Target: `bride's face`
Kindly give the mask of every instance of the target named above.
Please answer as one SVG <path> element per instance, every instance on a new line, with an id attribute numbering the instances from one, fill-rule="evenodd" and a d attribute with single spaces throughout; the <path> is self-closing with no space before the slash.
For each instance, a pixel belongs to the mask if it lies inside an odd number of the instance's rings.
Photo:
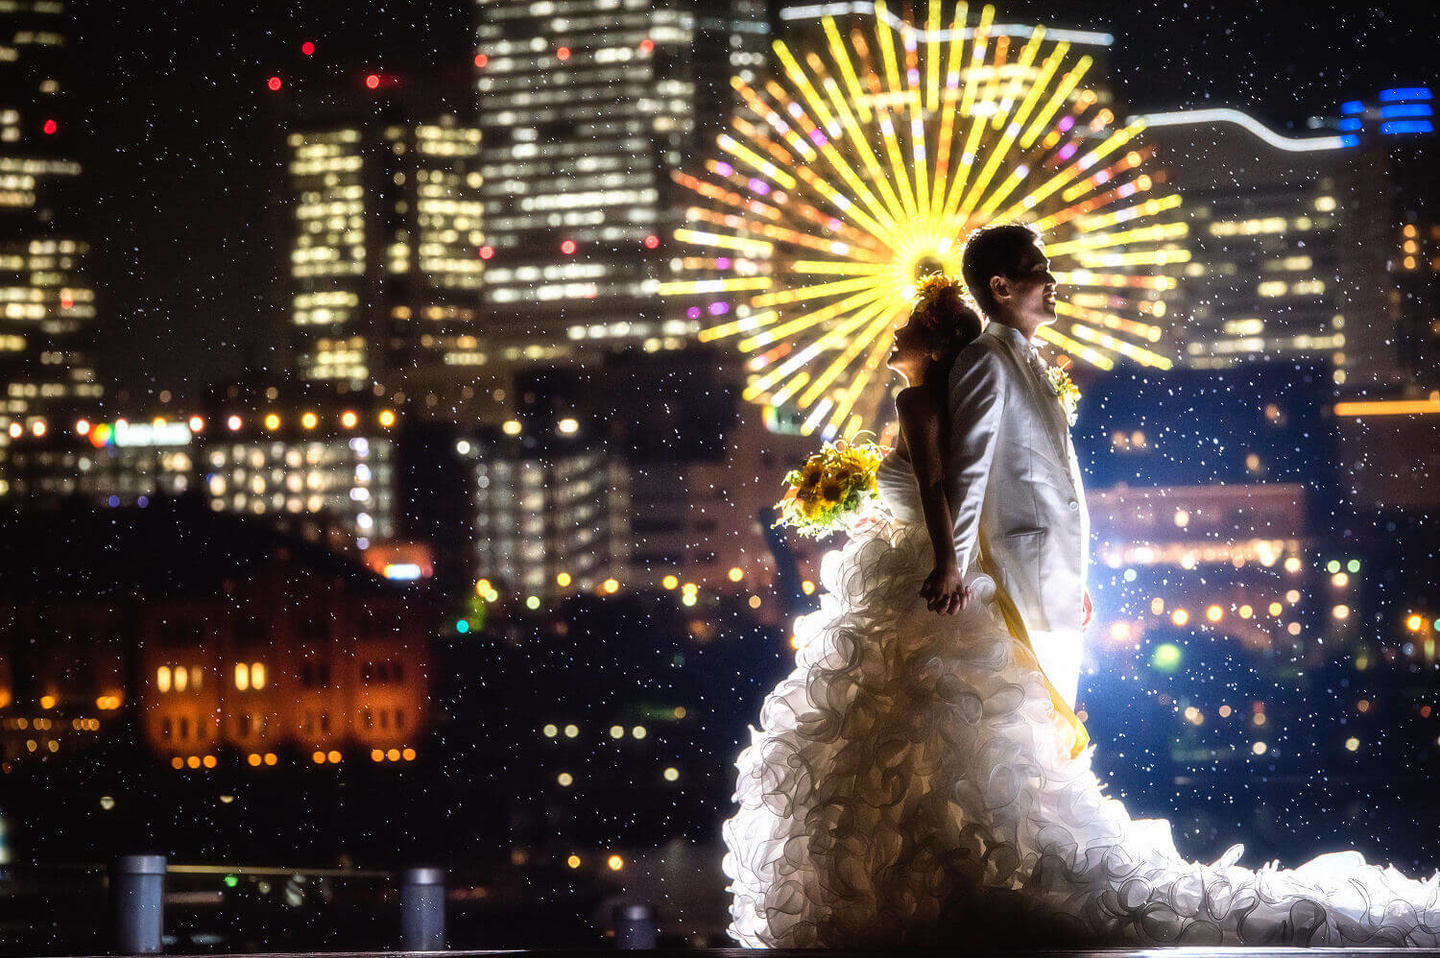
<path id="1" fill-rule="evenodd" d="M 929 353 L 925 347 L 924 334 L 913 319 L 907 319 L 904 323 L 895 329 L 892 349 L 887 359 L 887 366 L 912 381 L 929 360 Z"/>

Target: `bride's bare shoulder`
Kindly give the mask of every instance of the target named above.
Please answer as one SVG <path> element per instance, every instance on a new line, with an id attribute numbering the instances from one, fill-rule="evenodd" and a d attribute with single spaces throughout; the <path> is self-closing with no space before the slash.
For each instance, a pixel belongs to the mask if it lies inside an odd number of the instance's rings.
<path id="1" fill-rule="evenodd" d="M 896 409 L 902 413 L 918 413 L 922 414 L 929 411 L 939 411 L 941 404 L 935 390 L 921 386 L 906 386 L 895 395 Z"/>

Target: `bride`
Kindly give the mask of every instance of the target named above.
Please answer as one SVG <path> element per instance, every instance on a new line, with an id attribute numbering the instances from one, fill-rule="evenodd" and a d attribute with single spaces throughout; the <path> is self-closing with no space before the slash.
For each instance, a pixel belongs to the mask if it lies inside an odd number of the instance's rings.
<path id="1" fill-rule="evenodd" d="M 869 947 L 903 945 L 1098 945 L 1105 944 L 1440 945 L 1440 875 L 1421 883 L 1348 852 L 1323 855 L 1295 869 L 1240 867 L 1238 845 L 1210 865 L 1188 861 L 1176 851 L 1167 821 L 1132 819 L 1119 801 L 1108 798 L 1091 768 L 1093 749 L 1073 711 L 1080 636 L 1056 628 L 1064 614 L 1089 619 L 1081 559 L 1078 586 L 1059 568 L 1039 562 L 1045 595 L 1031 595 L 994 527 L 974 490 L 976 432 L 996 431 L 995 419 L 973 409 L 999 404 L 976 391 L 1030 388 L 1059 407 L 1064 379 L 1026 355 L 1023 344 L 1054 310 L 1054 282 L 1035 236 L 1014 226 L 979 231 L 965 248 L 965 276 L 992 320 L 986 329 L 944 278 L 928 281 L 908 321 L 896 330 L 890 366 L 908 382 L 897 398 L 901 437 L 876 474 L 885 512 L 858 525 L 843 548 L 824 557 L 821 608 L 795 621 L 796 667 L 765 700 L 751 743 L 738 757 L 737 814 L 724 824 L 733 937 L 747 947 Z M 1006 354 L 1021 358 L 998 378 L 974 372 Z M 1066 539 L 1050 522 L 1035 539 Z"/>

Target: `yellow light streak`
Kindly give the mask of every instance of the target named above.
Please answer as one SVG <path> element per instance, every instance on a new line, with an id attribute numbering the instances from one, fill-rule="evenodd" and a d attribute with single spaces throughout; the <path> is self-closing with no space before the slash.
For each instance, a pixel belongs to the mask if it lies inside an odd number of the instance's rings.
<path id="1" fill-rule="evenodd" d="M 994 20 L 994 7 L 988 4 L 982 8 L 980 20 L 974 32 L 971 48 L 970 73 L 972 77 L 979 72 L 984 61 L 989 39 L 989 30 Z M 972 81 L 963 85 L 960 112 L 965 115 L 972 115 L 975 103 L 974 99 L 977 85 Z"/>
<path id="2" fill-rule="evenodd" d="M 833 17 L 826 17 L 823 21 L 823 25 L 834 61 L 840 66 L 846 90 L 862 123 L 869 123 L 871 118 L 867 101 L 861 90 L 851 58 L 846 50 Z"/>
<path id="3" fill-rule="evenodd" d="M 1016 99 L 1019 94 L 1023 79 L 1028 73 L 1042 45 L 1046 30 L 1045 26 L 1036 26 L 1022 50 L 1010 83 L 992 121 L 993 127 L 998 130 L 1007 124 Z M 1013 123 L 1017 125 L 1023 123 L 1023 119 L 1016 119 Z"/>
<path id="4" fill-rule="evenodd" d="M 825 350 L 837 344 L 869 322 L 872 317 L 868 312 L 850 316 L 770 371 L 755 378 L 741 395 L 750 400 L 756 393 L 767 392 L 778 383 L 820 356 Z"/>
<path id="5" fill-rule="evenodd" d="M 1072 355 L 1083 359 L 1102 370 L 1112 370 L 1115 364 L 1109 357 L 1070 337 L 1051 326 L 1044 326 L 1037 331 L 1037 337 Z"/>
<path id="6" fill-rule="evenodd" d="M 702 293 L 709 293 L 770 288 L 772 281 L 770 277 L 754 277 L 752 278 L 731 278 L 710 280 L 688 281 L 661 283 L 659 291 L 660 296 L 678 296 Z"/>
<path id="7" fill-rule="evenodd" d="M 888 264 L 865 262 L 798 260 L 791 264 L 791 268 L 795 273 L 810 275 L 863 275 L 872 276 L 893 271 L 893 267 Z"/>
<path id="8" fill-rule="evenodd" d="M 795 179 L 728 135 L 722 135 L 717 142 L 723 150 L 750 166 L 758 172 L 789 189 L 793 189 L 796 184 Z"/>
<path id="9" fill-rule="evenodd" d="M 889 352 L 892 343 L 886 339 L 882 337 L 876 339 L 862 369 L 861 374 L 854 378 L 849 388 L 838 397 L 834 414 L 830 418 L 828 424 L 832 429 L 838 427 L 840 423 L 853 408 L 869 388 L 875 373 L 879 369 L 881 361 Z M 852 435 L 862 428 L 858 423 L 846 433 Z"/>
<path id="10" fill-rule="evenodd" d="M 854 279 L 843 280 L 765 294 L 754 298 L 751 303 L 757 307 L 764 307 L 801 302 L 825 296 L 836 295 L 870 287 L 874 284 L 867 276 Z"/>
<path id="11" fill-rule="evenodd" d="M 893 315 L 888 304 L 881 303 L 868 314 L 871 318 L 865 329 L 867 335 L 853 337 L 847 346 L 799 397 L 798 401 L 801 408 L 808 408 L 834 381 L 867 346 L 874 346 L 874 340 L 890 326 Z"/>
<path id="12" fill-rule="evenodd" d="M 1157 341 L 1161 335 L 1161 329 L 1157 326 L 1126 318 L 1113 313 L 1085 308 L 1059 300 L 1056 305 L 1057 314 L 1070 317 L 1094 325 L 1099 325 L 1118 330 L 1148 341 Z"/>
<path id="13" fill-rule="evenodd" d="M 1340 402 L 1335 404 L 1334 411 L 1337 416 L 1347 417 L 1440 414 L 1440 394 L 1432 394 L 1429 398 L 1422 400 L 1379 400 Z"/>
<path id="14" fill-rule="evenodd" d="M 871 175 L 871 181 L 877 184 L 886 202 L 882 203 L 828 139 L 820 148 L 823 157 L 840 176 L 863 207 L 863 212 L 847 200 L 838 204 L 850 218 L 856 218 L 861 226 L 875 233 L 887 233 L 899 215 L 900 205 L 889 182 L 885 179 L 865 138 L 864 131 L 854 124 L 853 117 L 847 122 L 848 111 L 842 111 L 839 121 Z M 797 86 L 802 97 L 819 118 L 819 123 L 811 123 L 807 135 L 813 130 L 828 131 L 833 121 L 815 89 L 783 42 L 776 41 L 774 47 L 787 69 L 787 74 Z M 781 103 L 796 102 L 772 83 L 766 90 Z M 835 196 L 844 195 L 835 190 Z"/>
<path id="15" fill-rule="evenodd" d="M 1031 148 L 1038 137 L 1049 128 L 1050 121 L 1078 84 L 1093 62 L 1091 57 L 1083 56 L 1073 69 L 1066 73 L 1050 98 L 1021 138 L 1021 148 L 1027 150 Z M 1064 50 L 1068 50 L 1068 43 L 1060 45 Z M 1063 55 L 1063 51 L 1057 48 L 1057 54 Z"/>
<path id="16" fill-rule="evenodd" d="M 678 241 L 745 252 L 752 255 L 767 256 L 773 251 L 773 245 L 769 243 L 716 233 L 696 231 L 681 228 L 676 230 L 675 237 Z"/>
<path id="17" fill-rule="evenodd" d="M 778 311 L 768 310 L 760 313 L 738 318 L 732 321 L 709 327 L 700 331 L 698 337 L 700 342 L 709 342 L 733 336 L 739 333 L 752 331 L 775 322 L 781 318 Z"/>
<path id="18" fill-rule="evenodd" d="M 852 312 L 882 298 L 883 292 L 867 288 L 861 292 L 845 299 L 818 309 L 803 313 L 787 322 L 773 327 L 760 334 L 738 343 L 743 353 L 770 345 L 775 341 Z M 782 315 L 776 312 L 775 317 Z"/>
<path id="19" fill-rule="evenodd" d="M 1188 234 L 1188 224 L 1182 223 L 1164 224 L 1108 233 L 1087 232 L 1068 242 L 1047 244 L 1047 251 L 1052 257 L 1096 249 L 1150 242 L 1162 242 L 1180 238 Z"/>
<path id="20" fill-rule="evenodd" d="M 939 86 L 941 62 L 938 47 L 938 35 L 941 23 L 941 0 L 929 0 L 926 22 L 926 91 L 925 110 L 933 113 L 939 107 Z"/>
<path id="21" fill-rule="evenodd" d="M 951 28 L 951 41 L 947 57 L 945 105 L 941 112 L 941 126 L 936 158 L 936 172 L 930 205 L 931 215 L 944 205 L 946 192 L 944 185 L 947 179 L 955 119 L 959 111 L 947 107 L 952 103 L 960 82 L 960 68 L 964 55 L 963 27 L 968 9 L 966 3 L 959 3 Z"/>

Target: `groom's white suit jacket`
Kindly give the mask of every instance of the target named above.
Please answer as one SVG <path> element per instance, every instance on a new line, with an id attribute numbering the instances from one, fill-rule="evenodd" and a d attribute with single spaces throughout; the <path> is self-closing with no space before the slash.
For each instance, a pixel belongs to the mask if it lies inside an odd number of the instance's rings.
<path id="1" fill-rule="evenodd" d="M 1089 516 L 1065 412 L 1044 374 L 1030 358 L 1031 345 L 1016 328 L 993 322 L 959 354 L 949 377 L 950 445 L 947 489 L 954 519 L 954 538 L 961 569 L 968 569 L 982 538 L 987 550 L 982 567 L 1004 586 L 1030 631 L 1080 631 L 1088 556 Z"/>

